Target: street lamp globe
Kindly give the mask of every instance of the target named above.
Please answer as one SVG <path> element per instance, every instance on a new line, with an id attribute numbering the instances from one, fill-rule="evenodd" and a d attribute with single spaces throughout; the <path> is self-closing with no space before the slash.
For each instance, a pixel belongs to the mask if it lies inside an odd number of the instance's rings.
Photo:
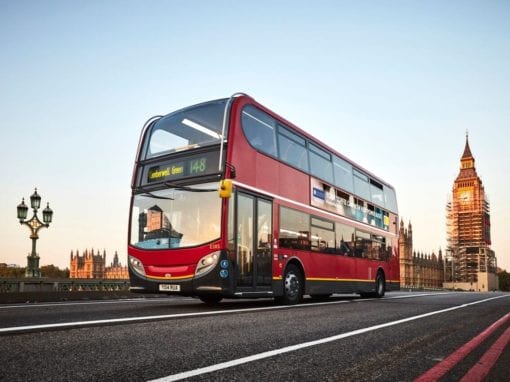
<path id="1" fill-rule="evenodd" d="M 46 224 L 48 224 L 52 222 L 53 211 L 49 208 L 49 203 L 47 203 L 47 207 L 43 210 L 43 222 Z"/>
<path id="2" fill-rule="evenodd" d="M 34 193 L 30 196 L 31 206 L 31 208 L 35 210 L 39 209 L 41 201 L 41 196 L 37 193 L 37 189 L 36 187 Z"/>
<path id="3" fill-rule="evenodd" d="M 24 203 L 24 198 L 22 198 L 22 202 L 17 207 L 17 216 L 20 221 L 22 221 L 26 219 L 28 210 L 28 206 Z"/>

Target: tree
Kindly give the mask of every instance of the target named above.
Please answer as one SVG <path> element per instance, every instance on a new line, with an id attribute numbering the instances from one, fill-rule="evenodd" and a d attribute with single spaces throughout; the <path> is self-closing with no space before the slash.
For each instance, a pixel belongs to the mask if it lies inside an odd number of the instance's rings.
<path id="1" fill-rule="evenodd" d="M 0 277 L 11 278 L 20 278 L 24 277 L 25 273 L 25 267 L 20 268 L 18 267 L 0 267 Z"/>
<path id="2" fill-rule="evenodd" d="M 70 273 L 68 268 L 62 270 L 56 266 L 52 265 L 46 265 L 41 267 L 41 273 L 42 277 L 55 278 L 69 278 L 69 273 Z"/>
<path id="3" fill-rule="evenodd" d="M 68 268 L 62 270 L 57 267 L 53 265 L 46 265 L 41 267 L 41 276 L 43 277 L 50 278 L 65 279 L 69 278 L 70 272 Z M 7 278 L 25 278 L 25 267 L 14 267 L 0 266 L 0 277 Z"/>
<path id="4" fill-rule="evenodd" d="M 505 271 L 498 273 L 499 281 L 499 289 L 502 291 L 510 291 L 510 273 L 508 273 Z"/>

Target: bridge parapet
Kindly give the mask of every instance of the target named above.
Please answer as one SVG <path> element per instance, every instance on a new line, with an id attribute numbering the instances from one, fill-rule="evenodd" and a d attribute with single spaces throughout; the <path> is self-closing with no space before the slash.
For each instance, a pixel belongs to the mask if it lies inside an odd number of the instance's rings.
<path id="1" fill-rule="evenodd" d="M 62 292 L 85 291 L 129 291 L 129 280 L 107 279 L 59 279 L 37 278 L 24 278 L 20 279 L 12 278 L 0 278 L 0 293 L 44 292 Z"/>

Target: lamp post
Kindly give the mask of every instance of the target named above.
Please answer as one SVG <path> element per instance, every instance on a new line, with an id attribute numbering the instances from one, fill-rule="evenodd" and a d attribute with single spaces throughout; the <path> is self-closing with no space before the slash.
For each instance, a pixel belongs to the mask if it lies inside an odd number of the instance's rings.
<path id="1" fill-rule="evenodd" d="M 30 228 L 31 232 L 30 238 L 32 239 L 32 251 L 27 258 L 27 266 L 25 274 L 25 277 L 41 277 L 41 274 L 39 266 L 39 257 L 36 252 L 36 241 L 38 238 L 38 231 L 43 227 L 49 228 L 49 223 L 52 223 L 53 212 L 49 207 L 49 202 L 42 213 L 43 215 L 43 222 L 40 221 L 37 215 L 37 212 L 41 204 L 41 197 L 37 192 L 37 187 L 34 192 L 30 197 L 30 204 L 33 211 L 33 216 L 30 220 L 26 220 L 29 207 L 24 202 L 24 198 L 22 198 L 22 202 L 17 207 L 17 216 L 21 225 L 26 225 Z"/>

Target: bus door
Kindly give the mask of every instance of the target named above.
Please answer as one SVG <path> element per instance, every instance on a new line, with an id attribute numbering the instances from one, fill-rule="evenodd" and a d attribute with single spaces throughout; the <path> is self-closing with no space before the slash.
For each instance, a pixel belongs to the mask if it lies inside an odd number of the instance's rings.
<path id="1" fill-rule="evenodd" d="M 267 290 L 271 287 L 272 275 L 272 202 L 266 199 L 238 191 L 237 196 L 236 231 L 237 267 L 237 286 L 241 289 L 248 291 L 260 291 Z"/>

